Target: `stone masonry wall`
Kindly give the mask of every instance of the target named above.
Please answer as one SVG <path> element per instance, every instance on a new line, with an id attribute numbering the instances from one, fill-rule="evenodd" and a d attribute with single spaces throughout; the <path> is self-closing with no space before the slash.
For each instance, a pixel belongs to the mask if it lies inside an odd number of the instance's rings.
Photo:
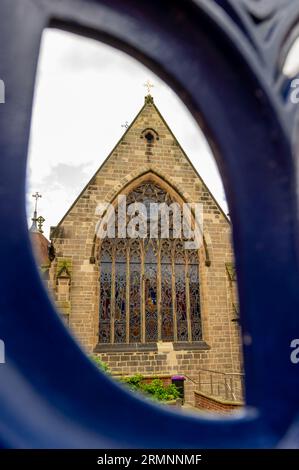
<path id="1" fill-rule="evenodd" d="M 117 376 L 129 376 L 137 374 L 141 374 L 145 376 L 151 375 L 153 377 L 158 376 L 166 376 L 170 377 L 174 375 L 183 375 L 186 377 L 185 386 L 185 401 L 190 404 L 194 405 L 194 392 L 198 387 L 198 367 L 203 366 L 207 359 L 207 355 L 206 351 L 174 351 L 169 358 L 169 353 L 155 351 L 147 352 L 143 351 L 141 352 L 108 352 L 96 354 L 101 360 L 108 364 L 111 374 Z"/>
<path id="2" fill-rule="evenodd" d="M 153 174 L 162 181 L 166 181 L 186 202 L 201 202 L 204 207 L 203 223 L 206 245 L 211 264 L 206 263 L 207 254 L 202 247 L 200 254 L 201 258 L 200 271 L 201 308 L 203 339 L 211 348 L 204 352 L 176 352 L 177 363 L 172 371 L 197 376 L 199 366 L 211 369 L 225 371 L 240 371 L 240 341 L 238 324 L 231 321 L 234 316 L 225 263 L 233 263 L 230 223 L 222 212 L 169 129 L 150 97 L 147 96 L 145 104 L 133 123 L 65 216 L 52 234 L 52 238 L 56 251 L 56 258 L 50 270 L 50 285 L 55 297 L 57 282 L 55 276 L 57 263 L 62 258 L 72 259 L 72 270 L 69 293 L 71 306 L 68 315 L 70 328 L 88 353 L 93 351 L 98 342 L 99 300 L 99 271 L 97 263 L 91 264 L 90 260 L 93 254 L 95 229 L 98 219 L 96 213 L 97 205 L 103 201 L 112 201 L 128 184 L 144 174 Z M 173 365 L 169 366 L 162 353 L 111 354 L 106 358 L 115 372 L 130 373 L 137 371 L 168 373 Z M 160 138 L 153 143 L 150 153 L 141 133 L 147 128 L 153 128 Z"/>

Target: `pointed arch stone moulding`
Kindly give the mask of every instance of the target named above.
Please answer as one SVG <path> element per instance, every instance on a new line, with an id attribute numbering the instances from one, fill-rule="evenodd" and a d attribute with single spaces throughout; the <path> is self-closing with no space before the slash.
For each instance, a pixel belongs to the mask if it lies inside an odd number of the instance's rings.
<path id="1" fill-rule="evenodd" d="M 147 180 L 152 181 L 172 195 L 179 204 L 188 203 L 192 203 L 191 197 L 188 192 L 183 191 L 178 183 L 171 177 L 167 177 L 158 169 L 153 166 L 141 168 L 125 176 L 114 189 L 108 192 L 104 201 L 110 203 L 115 206 L 116 204 L 118 195 L 123 194 L 128 194 L 141 183 Z M 95 264 L 97 257 L 97 253 L 99 248 L 100 242 L 96 234 L 95 233 L 93 241 L 90 258 L 90 264 Z M 205 256 L 205 267 L 211 267 L 211 260 L 208 247 L 208 244 L 205 238 L 205 234 L 203 232 L 203 248 Z"/>
<path id="2" fill-rule="evenodd" d="M 119 351 L 136 348 L 136 343 L 148 343 L 165 342 L 178 343 L 177 349 L 187 349 L 181 344 L 191 343 L 189 349 L 206 349 L 207 346 L 202 337 L 200 298 L 199 249 L 189 250 L 185 248 L 181 234 L 172 233 L 170 240 L 152 240 L 148 238 L 133 241 L 138 243 L 138 260 L 134 260 L 134 271 L 137 275 L 140 294 L 137 301 L 131 302 L 131 274 L 130 257 L 132 245 L 132 240 L 119 238 L 113 239 L 106 238 L 99 240 L 95 258 L 99 262 L 100 282 L 104 287 L 100 295 L 100 320 L 99 341 L 96 352 L 108 351 L 113 346 Z M 168 183 L 151 172 L 147 172 L 134 180 L 123 189 L 122 194 L 128 194 L 128 204 L 136 201 L 177 202 L 182 204 L 184 201 Z M 131 329 L 135 324 L 132 320 L 136 315 L 137 308 L 140 320 L 137 326 L 138 334 L 131 334 Z M 117 194 L 111 204 L 117 205 Z M 122 269 L 116 270 L 117 263 L 122 264 Z M 166 291 L 166 297 L 165 302 L 161 299 Z M 120 248 L 120 244 L 124 244 L 125 252 Z M 162 247 L 167 243 L 166 252 Z M 162 266 L 165 274 L 163 277 Z M 153 253 L 149 248 L 153 247 Z"/>
<path id="3" fill-rule="evenodd" d="M 160 139 L 159 134 L 152 128 L 147 128 L 143 130 L 140 136 L 141 139 L 145 139 L 147 144 L 150 145 L 151 145 L 156 141 Z"/>

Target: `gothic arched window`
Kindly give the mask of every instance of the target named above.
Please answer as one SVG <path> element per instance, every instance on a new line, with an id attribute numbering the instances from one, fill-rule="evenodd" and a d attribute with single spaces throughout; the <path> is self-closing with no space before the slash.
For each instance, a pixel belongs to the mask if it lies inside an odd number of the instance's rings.
<path id="1" fill-rule="evenodd" d="M 151 203 L 165 204 L 168 208 L 175 202 L 172 196 L 155 182 L 145 181 L 126 195 L 126 207 L 132 205 L 140 211 L 139 203 L 143 203 L 148 216 L 136 228 L 138 232 L 141 226 L 147 231 L 141 236 L 101 240 L 99 252 L 100 286 L 99 317 L 99 343 L 154 343 L 160 341 L 183 342 L 201 341 L 199 258 L 198 250 L 186 249 L 183 240 L 173 228 L 174 213 L 172 208 L 169 214 L 170 226 L 163 226 L 158 214 L 151 210 Z M 116 235 L 119 234 L 117 224 L 118 218 L 116 209 Z"/>

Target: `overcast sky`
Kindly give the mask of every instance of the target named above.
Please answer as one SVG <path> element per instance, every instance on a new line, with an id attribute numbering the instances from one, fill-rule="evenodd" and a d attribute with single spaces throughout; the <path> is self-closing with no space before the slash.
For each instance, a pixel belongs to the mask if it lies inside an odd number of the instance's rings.
<path id="1" fill-rule="evenodd" d="M 152 94 L 156 104 L 188 156 L 223 209 L 227 211 L 223 189 L 219 174 L 207 143 L 198 126 L 185 106 L 169 87 L 145 67 L 129 56 L 113 48 L 92 40 L 55 30 L 47 30 L 43 37 L 37 77 L 32 123 L 29 156 L 27 188 L 27 209 L 29 222 L 32 216 L 34 200 L 31 195 L 37 190 L 43 195 L 39 202 L 38 214 L 45 218 L 45 235 L 49 236 L 49 226 L 55 226 L 126 130 L 122 126 L 126 121 L 131 122 L 144 104 L 145 89 L 143 85 L 148 79 L 154 84 Z"/>

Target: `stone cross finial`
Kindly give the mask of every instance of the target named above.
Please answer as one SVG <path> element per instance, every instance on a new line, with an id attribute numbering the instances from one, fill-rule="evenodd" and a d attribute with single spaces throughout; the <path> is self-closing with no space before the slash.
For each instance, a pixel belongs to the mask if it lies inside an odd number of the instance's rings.
<path id="1" fill-rule="evenodd" d="M 151 80 L 147 80 L 146 84 L 145 82 L 144 85 L 147 89 L 147 93 L 150 94 L 151 88 L 155 87 L 154 86 L 150 81 Z"/>
<path id="2" fill-rule="evenodd" d="M 35 198 L 35 211 L 33 212 L 37 213 L 37 205 L 38 199 L 42 197 L 41 193 L 40 195 L 39 192 L 37 192 L 31 196 L 34 198 Z"/>
<path id="3" fill-rule="evenodd" d="M 37 219 L 38 225 L 38 231 L 41 233 L 43 233 L 42 227 L 44 222 L 45 222 L 45 219 L 41 216 L 40 215 Z"/>
<path id="4" fill-rule="evenodd" d="M 36 232 L 38 231 L 37 226 L 37 220 L 38 222 L 37 213 L 37 205 L 38 199 L 42 197 L 42 195 L 37 192 L 31 196 L 34 198 L 35 198 L 35 206 L 33 218 L 31 219 L 32 221 L 32 225 L 30 229 L 31 232 Z"/>

